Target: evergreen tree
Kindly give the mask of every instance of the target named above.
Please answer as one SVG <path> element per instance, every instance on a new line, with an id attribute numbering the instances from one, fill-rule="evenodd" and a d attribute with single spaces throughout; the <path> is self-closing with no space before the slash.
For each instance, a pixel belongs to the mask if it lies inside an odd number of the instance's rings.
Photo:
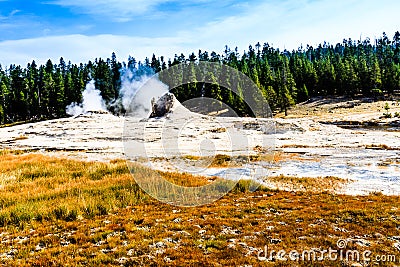
<path id="1" fill-rule="evenodd" d="M 381 70 L 378 62 L 376 58 L 372 64 L 370 73 L 369 86 L 370 90 L 366 92 L 363 92 L 363 94 L 368 96 L 369 95 L 371 94 L 371 90 L 374 89 L 380 89 L 382 85 Z"/>
<path id="2" fill-rule="evenodd" d="M 65 115 L 65 108 L 67 105 L 65 102 L 65 95 L 64 88 L 65 90 L 63 75 L 62 76 L 62 72 L 58 67 L 54 76 L 54 88 L 52 91 L 50 104 L 52 108 L 52 112 L 54 115 L 54 117 L 60 117 Z"/>
<path id="3" fill-rule="evenodd" d="M 114 95 L 113 98 L 114 100 L 118 98 L 121 85 L 121 73 L 122 65 L 119 61 L 118 63 L 116 55 L 113 51 L 111 59 L 111 64 L 110 69 L 111 67 L 111 73 L 112 77 L 111 78 L 112 84 L 112 88 L 111 93 L 112 91 Z"/>
<path id="4" fill-rule="evenodd" d="M 243 54 L 239 54 L 237 47 L 233 50 L 226 46 L 222 55 L 199 50 L 198 54 L 190 53 L 187 57 L 183 54 L 177 54 L 173 59 L 157 58 L 154 53 L 150 61 L 148 57 L 142 62 L 137 62 L 134 57 L 129 56 L 127 63 L 118 61 L 114 52 L 107 60 L 100 59 L 78 64 L 66 63 L 62 57 L 55 66 L 50 59 L 43 65 L 38 66 L 34 60 L 24 68 L 12 64 L 5 70 L 0 67 L 0 123 L 7 123 L 22 120 L 34 120 L 65 116 L 65 106 L 73 102 L 81 102 L 83 90 L 88 82 L 93 79 L 102 96 L 107 103 L 113 103 L 119 96 L 122 68 L 126 67 L 137 75 L 149 74 L 153 68 L 156 73 L 171 67 L 171 72 L 164 72 L 159 78 L 168 85 L 179 100 L 184 101 L 195 97 L 208 96 L 224 102 L 235 109 L 238 114 L 244 116 L 254 116 L 242 97 L 248 85 L 230 72 L 223 73 L 219 64 L 224 64 L 240 71 L 249 77 L 260 90 L 272 109 L 278 108 L 287 113 L 287 109 L 296 102 L 306 101 L 309 97 L 329 95 L 347 95 L 355 97 L 378 96 L 390 97 L 399 92 L 400 88 L 400 34 L 397 30 L 391 41 L 385 33 L 374 42 L 368 39 L 356 41 L 347 38 L 334 46 L 324 42 L 315 48 L 308 45 L 292 51 L 275 49 L 267 43 L 250 46 Z M 197 66 L 203 62 L 214 62 L 218 64 L 210 73 Z M 217 85 L 213 82 L 206 84 L 201 82 L 206 76 L 213 81 L 217 78 L 233 90 Z"/>
<path id="5" fill-rule="evenodd" d="M 297 96 L 297 103 L 303 102 L 308 100 L 309 98 L 309 94 L 307 88 L 305 84 L 303 84 L 298 91 Z"/>
<path id="6" fill-rule="evenodd" d="M 282 69 L 282 73 L 281 75 L 281 71 L 278 71 L 276 80 L 277 84 L 276 83 L 277 91 L 278 91 L 277 96 L 278 104 L 281 110 L 285 112 L 285 116 L 289 115 L 288 114 L 288 108 L 294 104 L 295 103 L 292 97 L 288 88 L 288 85 L 287 74 L 285 73 L 285 69 Z"/>

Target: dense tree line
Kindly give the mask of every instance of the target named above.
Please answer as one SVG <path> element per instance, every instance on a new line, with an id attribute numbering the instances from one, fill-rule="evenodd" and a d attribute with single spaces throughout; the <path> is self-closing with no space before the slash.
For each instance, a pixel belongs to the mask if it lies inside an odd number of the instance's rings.
<path id="1" fill-rule="evenodd" d="M 121 73 L 125 70 L 152 69 L 157 72 L 179 64 L 184 63 L 181 73 L 175 75 L 177 80 L 186 76 L 193 76 L 192 82 L 200 75 L 208 75 L 207 79 L 212 81 L 227 79 L 230 86 L 237 88 L 238 94 L 234 94 L 229 90 L 216 84 L 203 84 L 194 82 L 170 89 L 180 101 L 196 97 L 205 96 L 220 100 L 234 108 L 241 115 L 251 115 L 241 96 L 241 84 L 230 80 L 226 77 L 216 77 L 216 75 L 228 75 L 210 72 L 199 74 L 194 66 L 203 61 L 225 64 L 242 72 L 251 78 L 260 89 L 273 110 L 286 111 L 289 106 L 306 100 L 313 96 L 342 95 L 353 97 L 364 96 L 368 97 L 391 96 L 400 90 L 400 33 L 396 32 L 392 39 L 385 34 L 373 42 L 369 39 L 356 41 L 349 39 L 335 45 L 324 43 L 315 48 L 311 46 L 303 47 L 293 51 L 275 49 L 267 43 L 263 44 L 257 43 L 242 54 L 227 47 L 222 55 L 213 52 L 201 51 L 186 56 L 182 54 L 166 61 L 164 57 L 146 58 L 144 62 L 137 62 L 134 57 L 129 57 L 127 63 L 118 61 L 115 54 L 105 60 L 100 58 L 85 64 L 66 63 L 62 57 L 57 65 L 50 60 L 44 65 L 38 66 L 34 61 L 25 67 L 12 65 L 4 69 L 0 66 L 0 124 L 9 123 L 17 121 L 38 120 L 65 116 L 65 107 L 72 102 L 80 102 L 86 85 L 92 78 L 106 103 L 112 103 L 118 98 L 121 86 Z"/>

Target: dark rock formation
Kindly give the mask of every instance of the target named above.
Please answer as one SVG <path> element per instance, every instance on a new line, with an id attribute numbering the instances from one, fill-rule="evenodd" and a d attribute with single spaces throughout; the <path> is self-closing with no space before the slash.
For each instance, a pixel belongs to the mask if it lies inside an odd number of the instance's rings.
<path id="1" fill-rule="evenodd" d="M 172 109 L 176 100 L 175 101 L 175 96 L 171 93 L 168 92 L 162 96 L 157 100 L 156 101 L 153 97 L 152 104 L 152 112 L 149 117 L 150 118 L 155 118 L 162 117 L 169 113 Z"/>

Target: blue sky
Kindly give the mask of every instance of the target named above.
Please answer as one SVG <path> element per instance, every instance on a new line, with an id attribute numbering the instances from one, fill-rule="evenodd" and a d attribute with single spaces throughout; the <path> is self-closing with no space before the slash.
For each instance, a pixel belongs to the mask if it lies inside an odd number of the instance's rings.
<path id="1" fill-rule="evenodd" d="M 232 48 L 238 46 L 240 53 L 251 44 L 268 42 L 279 48 L 295 49 L 301 45 L 309 44 L 314 46 L 325 41 L 332 43 L 341 42 L 343 38 L 355 39 L 380 36 L 384 30 L 390 37 L 400 28 L 398 20 L 400 5 L 399 0 L 384 0 L 380 1 L 370 0 L 359 1 L 351 0 L 285 0 L 249 1 L 225 0 L 216 1 L 202 0 L 177 1 L 172 0 L 0 0 L 0 63 L 4 66 L 12 63 L 24 65 L 34 59 L 39 63 L 43 63 L 50 58 L 56 63 L 62 55 L 65 60 L 70 60 L 74 63 L 86 62 L 97 57 L 109 57 L 114 50 L 120 60 L 126 60 L 129 54 L 142 61 L 146 56 L 151 57 L 153 52 L 158 56 L 163 55 L 170 59 L 177 53 L 197 53 L 199 49 L 222 53 L 226 44 Z"/>

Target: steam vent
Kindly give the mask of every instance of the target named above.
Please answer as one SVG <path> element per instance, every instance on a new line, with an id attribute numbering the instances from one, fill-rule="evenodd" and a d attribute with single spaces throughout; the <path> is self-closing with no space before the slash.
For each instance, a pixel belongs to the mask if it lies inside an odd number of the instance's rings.
<path id="1" fill-rule="evenodd" d="M 171 93 L 168 92 L 159 98 L 158 100 L 152 99 L 152 112 L 149 117 L 149 118 L 153 118 L 162 117 L 171 112 L 173 108 L 176 101 L 176 100 L 175 96 Z"/>

